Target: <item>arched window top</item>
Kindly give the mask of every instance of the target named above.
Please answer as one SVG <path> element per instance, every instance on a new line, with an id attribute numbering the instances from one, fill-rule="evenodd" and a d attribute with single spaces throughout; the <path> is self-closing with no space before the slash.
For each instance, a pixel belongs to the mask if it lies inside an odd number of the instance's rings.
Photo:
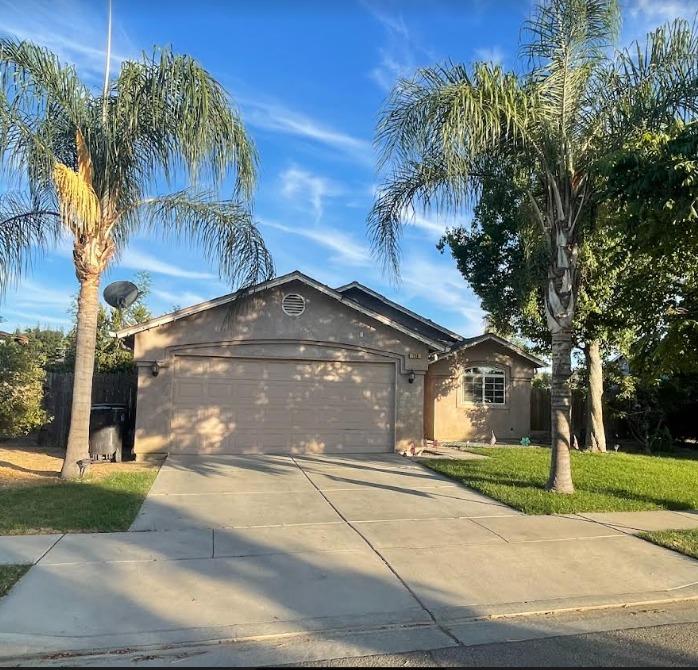
<path id="1" fill-rule="evenodd" d="M 470 375 L 496 375 L 505 376 L 505 371 L 501 368 L 490 366 L 480 366 L 476 367 L 472 367 L 465 370 L 463 374 Z"/>
<path id="2" fill-rule="evenodd" d="M 462 394 L 464 402 L 495 405 L 504 405 L 506 401 L 506 373 L 504 369 L 492 366 L 478 366 L 468 368 L 464 371 L 462 381 Z"/>

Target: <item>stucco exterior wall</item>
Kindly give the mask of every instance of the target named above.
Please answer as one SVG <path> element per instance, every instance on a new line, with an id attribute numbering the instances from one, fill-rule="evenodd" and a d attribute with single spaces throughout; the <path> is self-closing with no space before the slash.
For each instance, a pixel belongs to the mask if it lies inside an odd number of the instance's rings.
<path id="1" fill-rule="evenodd" d="M 530 433 L 530 403 L 531 381 L 536 369 L 529 361 L 497 343 L 489 341 L 480 343 L 453 356 L 437 361 L 430 366 L 425 381 L 425 437 L 442 441 L 488 441 L 493 430 L 498 440 L 517 440 Z M 485 405 L 464 401 L 462 394 L 462 370 L 480 365 L 497 365 L 506 371 L 506 401 L 504 405 Z"/>
<path id="2" fill-rule="evenodd" d="M 134 450 L 138 456 L 169 452 L 174 360 L 177 355 L 190 355 L 258 358 L 392 362 L 395 367 L 395 447 L 399 450 L 406 448 L 413 442 L 419 444 L 423 436 L 424 380 L 428 363 L 428 348 L 425 344 L 345 305 L 302 282 L 294 281 L 250 297 L 244 305 L 232 314 L 225 304 L 134 335 L 134 354 L 138 369 L 138 399 Z M 294 291 L 306 299 L 306 311 L 296 318 L 285 315 L 280 307 L 283 296 Z M 161 368 L 157 377 L 152 375 L 151 365 L 156 360 Z M 409 373 L 415 371 L 414 383 L 409 383 Z"/>

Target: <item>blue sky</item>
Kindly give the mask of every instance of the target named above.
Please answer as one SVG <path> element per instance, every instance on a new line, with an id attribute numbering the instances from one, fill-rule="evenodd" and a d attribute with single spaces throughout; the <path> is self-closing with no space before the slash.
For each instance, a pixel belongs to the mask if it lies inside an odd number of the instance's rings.
<path id="1" fill-rule="evenodd" d="M 469 220 L 466 211 L 454 221 L 421 211 L 407 224 L 403 247 L 402 283 L 395 287 L 381 273 L 368 248 L 364 224 L 378 181 L 372 139 L 380 107 L 396 78 L 411 74 L 418 66 L 445 61 L 499 60 L 506 67 L 517 68 L 516 51 L 520 27 L 533 5 L 529 0 L 434 0 L 390 2 L 375 0 L 240 0 L 158 1 L 114 0 L 113 66 L 159 44 L 195 56 L 226 87 L 241 111 L 260 154 L 260 176 L 254 208 L 280 275 L 296 268 L 334 287 L 356 279 L 467 337 L 482 331 L 482 313 L 477 299 L 457 271 L 451 256 L 437 252 L 435 245 L 446 226 Z M 51 0 L 0 0 L 0 32 L 44 44 L 77 67 L 87 81 L 97 86 L 103 75 L 107 1 Z M 152 273 L 151 310 L 160 313 L 229 292 L 212 267 L 196 250 L 141 237 L 135 239 L 104 280 L 130 279 L 141 269 Z M 70 300 L 77 290 L 68 244 L 36 262 L 32 272 L 0 302 L 3 329 L 40 325 L 68 328 Z M 694 16 L 698 0 L 627 0 L 624 4 L 624 42 L 675 16 Z"/>

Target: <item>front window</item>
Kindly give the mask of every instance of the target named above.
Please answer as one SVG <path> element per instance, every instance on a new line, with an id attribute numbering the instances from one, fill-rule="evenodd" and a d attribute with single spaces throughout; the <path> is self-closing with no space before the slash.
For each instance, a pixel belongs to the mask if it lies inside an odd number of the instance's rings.
<path id="1" fill-rule="evenodd" d="M 463 401 L 468 402 L 490 404 L 505 404 L 505 384 L 506 378 L 504 370 L 492 367 L 475 367 L 465 370 L 463 378 Z"/>

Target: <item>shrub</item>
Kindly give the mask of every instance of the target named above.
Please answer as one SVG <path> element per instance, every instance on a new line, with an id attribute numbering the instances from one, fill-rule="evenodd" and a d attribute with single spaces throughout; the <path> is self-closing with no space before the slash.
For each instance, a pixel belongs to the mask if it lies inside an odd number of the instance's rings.
<path id="1" fill-rule="evenodd" d="M 48 417 L 42 406 L 43 398 L 43 385 L 45 378 L 45 372 L 42 366 L 43 360 L 33 347 L 20 344 L 11 340 L 1 340 L 0 345 L 0 436 L 13 437 L 24 435 L 46 423 Z"/>

